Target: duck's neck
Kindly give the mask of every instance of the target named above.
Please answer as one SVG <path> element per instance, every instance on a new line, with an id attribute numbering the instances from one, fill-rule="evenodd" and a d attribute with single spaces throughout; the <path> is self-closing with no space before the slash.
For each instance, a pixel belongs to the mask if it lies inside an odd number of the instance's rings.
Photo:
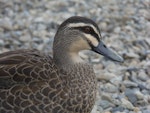
<path id="1" fill-rule="evenodd" d="M 79 36 L 77 38 L 76 34 L 77 34 L 76 32 L 74 36 L 73 33 L 71 33 L 67 31 L 66 33 L 62 32 L 64 33 L 60 32 L 56 33 L 56 35 L 54 39 L 53 48 L 53 58 L 55 63 L 59 68 L 63 68 L 64 67 L 69 68 L 69 67 L 74 65 L 78 63 L 84 63 L 84 62 L 80 57 L 78 53 L 80 50 L 85 49 L 80 45 L 85 45 L 85 41 Z M 65 37 L 71 37 L 67 39 Z"/>
<path id="2" fill-rule="evenodd" d="M 78 53 L 71 52 L 67 52 L 64 50 L 65 51 L 60 51 L 56 53 L 55 52 L 53 57 L 55 64 L 60 68 L 69 68 L 76 64 L 82 63 L 80 64 L 85 64 L 84 60 L 82 60 L 80 56 L 79 57 Z"/>

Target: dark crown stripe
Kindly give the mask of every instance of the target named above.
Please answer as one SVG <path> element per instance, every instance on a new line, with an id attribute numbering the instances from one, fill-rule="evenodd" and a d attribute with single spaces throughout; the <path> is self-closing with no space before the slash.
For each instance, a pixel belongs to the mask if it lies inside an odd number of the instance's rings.
<path id="1" fill-rule="evenodd" d="M 72 24 L 75 23 L 79 23 L 92 24 L 95 28 L 96 26 L 96 28 L 100 34 L 99 26 L 98 28 L 97 24 L 92 20 L 84 17 L 76 16 L 72 16 L 74 17 L 71 17 L 62 23 L 59 28 L 60 28 L 72 23 Z"/>

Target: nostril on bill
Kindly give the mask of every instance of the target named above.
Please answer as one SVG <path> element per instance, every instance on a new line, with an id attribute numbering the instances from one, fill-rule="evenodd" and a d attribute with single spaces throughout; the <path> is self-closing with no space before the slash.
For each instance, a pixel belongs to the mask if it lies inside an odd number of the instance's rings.
<path id="1" fill-rule="evenodd" d="M 102 45 L 106 48 L 107 48 L 106 45 Z"/>

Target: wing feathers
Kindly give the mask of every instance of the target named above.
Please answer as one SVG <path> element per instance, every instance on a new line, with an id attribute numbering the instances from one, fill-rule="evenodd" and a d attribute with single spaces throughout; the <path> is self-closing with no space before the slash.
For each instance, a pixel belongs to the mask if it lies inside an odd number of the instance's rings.
<path id="1" fill-rule="evenodd" d="M 19 51 L 14 51 L 8 52 L 1 54 L 0 55 L 0 79 L 1 85 L 0 87 L 4 87 L 7 88 L 11 87 L 10 84 L 27 84 L 34 79 L 35 80 L 48 80 L 49 74 L 48 72 L 54 68 L 51 64 L 52 64 L 52 60 L 51 57 L 45 55 L 36 50 L 17 50 Z"/>

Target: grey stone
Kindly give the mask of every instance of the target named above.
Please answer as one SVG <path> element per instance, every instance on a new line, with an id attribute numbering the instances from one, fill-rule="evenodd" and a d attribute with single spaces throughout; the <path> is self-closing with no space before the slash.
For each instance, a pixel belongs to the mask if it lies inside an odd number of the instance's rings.
<path id="1" fill-rule="evenodd" d="M 25 34 L 27 35 L 24 35 L 20 37 L 20 41 L 26 42 L 30 42 L 31 41 L 31 37 L 30 34 Z"/>
<path id="2" fill-rule="evenodd" d="M 130 102 L 133 104 L 136 104 L 137 102 L 137 98 L 135 92 L 135 90 L 133 89 L 128 89 L 128 87 L 125 91 L 125 94 Z"/>
<path id="3" fill-rule="evenodd" d="M 121 101 L 122 102 L 121 105 L 122 107 L 132 110 L 134 109 L 134 107 L 131 102 L 126 99 L 122 98 Z"/>
<path id="4" fill-rule="evenodd" d="M 138 90 L 137 91 L 136 89 L 135 94 L 138 100 L 140 100 L 144 99 L 144 95 Z"/>
<path id="5" fill-rule="evenodd" d="M 110 83 L 108 83 L 104 85 L 104 91 L 111 93 L 114 93 L 118 91 L 118 88 L 112 84 Z"/>
<path id="6" fill-rule="evenodd" d="M 110 102 L 105 100 L 101 100 L 98 104 L 100 106 L 104 109 L 106 109 L 110 107 L 113 107 L 115 105 L 111 103 Z"/>
<path id="7" fill-rule="evenodd" d="M 4 44 L 4 40 L 0 39 L 0 46 L 3 46 Z"/>
<path id="8" fill-rule="evenodd" d="M 143 110 L 142 113 L 150 113 L 150 109 L 146 109 L 148 110 Z"/>
<path id="9" fill-rule="evenodd" d="M 12 30 L 13 29 L 12 22 L 10 19 L 11 18 L 6 18 L 8 17 L 0 19 L 0 27 L 7 30 Z"/>
<path id="10" fill-rule="evenodd" d="M 149 79 L 146 73 L 144 72 L 146 71 L 141 70 L 138 74 L 138 76 L 137 76 L 140 80 L 145 81 Z"/>
<path id="11" fill-rule="evenodd" d="M 114 79 L 112 78 L 116 78 L 115 74 L 101 71 L 98 71 L 97 74 L 98 75 L 96 75 L 98 80 L 104 80 L 108 81 Z M 99 73 L 98 74 L 98 72 L 99 72 Z"/>
<path id="12" fill-rule="evenodd" d="M 123 81 L 123 84 L 127 87 L 139 87 L 137 86 L 139 85 L 134 82 L 128 80 L 124 80 L 126 81 Z"/>
<path id="13" fill-rule="evenodd" d="M 114 73 L 114 77 L 110 79 L 110 82 L 116 86 L 119 86 L 122 82 L 122 76 L 115 76 L 115 75 Z"/>
<path id="14" fill-rule="evenodd" d="M 117 106 L 119 107 L 114 107 L 111 111 L 112 113 L 116 113 L 118 111 L 123 112 L 125 108 L 121 106 Z"/>

